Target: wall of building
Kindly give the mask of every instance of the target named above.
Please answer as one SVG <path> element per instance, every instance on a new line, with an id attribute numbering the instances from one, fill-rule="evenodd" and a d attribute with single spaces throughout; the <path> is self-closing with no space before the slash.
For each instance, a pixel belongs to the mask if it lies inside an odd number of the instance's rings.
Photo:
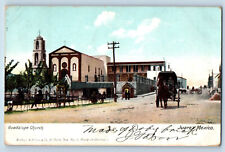
<path id="1" fill-rule="evenodd" d="M 159 72 L 162 71 L 166 70 L 165 68 L 165 64 L 164 62 L 160 63 L 142 62 L 144 63 L 134 62 L 130 62 L 126 63 L 116 63 L 116 71 L 117 77 L 119 77 L 118 81 L 131 81 L 134 74 L 144 77 L 149 78 L 153 80 L 156 78 Z M 108 81 L 113 81 L 113 76 L 114 74 L 113 69 L 113 65 L 114 64 L 110 63 L 108 65 L 108 72 L 107 70 L 108 76 Z"/>
<path id="2" fill-rule="evenodd" d="M 152 87 L 155 87 L 156 86 L 156 82 L 152 80 L 148 79 L 144 77 L 142 77 L 138 75 L 134 75 L 133 81 L 130 82 L 126 81 L 118 81 L 117 84 L 117 94 L 122 95 L 122 87 L 127 83 L 131 84 L 134 88 L 134 94 L 135 96 L 148 93 L 151 92 Z"/>
<path id="3" fill-rule="evenodd" d="M 183 78 L 179 77 L 177 79 L 179 89 L 180 88 L 188 89 L 187 88 L 187 80 Z"/>
<path id="4" fill-rule="evenodd" d="M 105 72 L 107 73 L 107 62 L 108 64 L 111 60 L 112 59 L 108 56 L 104 55 L 97 55 L 99 56 L 94 56 L 94 57 L 103 61 L 104 63 Z"/>
<path id="5" fill-rule="evenodd" d="M 102 75 L 106 75 L 106 72 L 104 67 L 104 63 L 103 61 L 93 57 L 83 54 L 81 56 L 81 81 L 84 82 L 85 82 L 85 76 L 88 76 L 88 82 L 94 82 L 95 80 L 95 75 L 101 75 L 101 71 L 102 71 Z M 90 71 L 88 71 L 88 66 L 90 66 Z M 96 74 L 95 71 L 95 67 L 96 69 Z"/>

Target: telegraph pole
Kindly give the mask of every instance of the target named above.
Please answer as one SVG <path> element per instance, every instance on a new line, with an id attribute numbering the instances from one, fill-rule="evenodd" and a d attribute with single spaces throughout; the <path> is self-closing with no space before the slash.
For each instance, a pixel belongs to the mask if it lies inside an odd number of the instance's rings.
<path id="1" fill-rule="evenodd" d="M 111 47 L 107 47 L 109 48 L 107 49 L 112 49 L 113 51 L 113 65 L 114 79 L 114 102 L 117 102 L 116 87 L 117 83 L 116 82 L 116 73 L 115 58 L 115 48 L 119 48 L 120 47 L 115 45 L 120 44 L 119 42 L 115 42 L 113 41 L 112 43 L 108 43 L 108 46 L 111 45 L 113 46 Z"/>

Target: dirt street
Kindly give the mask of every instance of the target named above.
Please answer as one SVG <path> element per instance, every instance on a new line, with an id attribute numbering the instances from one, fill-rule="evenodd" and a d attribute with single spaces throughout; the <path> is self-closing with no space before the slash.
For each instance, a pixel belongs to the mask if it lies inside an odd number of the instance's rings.
<path id="1" fill-rule="evenodd" d="M 44 110 L 31 111 L 17 112 L 9 114 L 5 114 L 5 122 L 8 123 L 192 123 L 196 124 L 209 123 L 220 123 L 221 117 L 221 101 L 212 101 L 208 100 L 208 96 L 205 91 L 202 95 L 192 94 L 185 94 L 181 95 L 181 100 L 179 109 L 177 106 L 177 102 L 171 101 L 168 102 L 168 109 L 160 108 L 156 108 L 155 103 L 155 95 L 143 96 L 129 100 L 123 100 L 119 99 L 117 103 L 111 103 L 91 105 L 85 106 L 61 108 L 50 109 Z"/>

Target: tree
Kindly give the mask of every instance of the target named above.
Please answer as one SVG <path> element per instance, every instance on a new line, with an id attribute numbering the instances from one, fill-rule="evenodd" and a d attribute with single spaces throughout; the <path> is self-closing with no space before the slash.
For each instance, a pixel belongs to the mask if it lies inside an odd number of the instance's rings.
<path id="1" fill-rule="evenodd" d="M 5 70 L 5 76 L 8 77 L 15 68 L 19 63 L 20 62 L 17 62 L 13 65 L 12 65 L 14 61 L 15 60 L 12 60 L 6 65 Z"/>
<path id="2" fill-rule="evenodd" d="M 47 69 L 44 69 L 44 67 L 42 63 L 41 61 L 38 65 L 39 66 L 35 69 L 34 74 L 34 79 L 36 83 L 34 84 L 41 89 L 43 89 L 46 85 L 44 74 L 44 71 Z"/>
<path id="3" fill-rule="evenodd" d="M 17 62 L 13 65 L 14 60 L 11 60 L 5 67 L 5 92 L 10 91 L 11 95 L 10 93 L 10 97 L 12 96 L 12 92 L 16 87 L 15 75 L 11 73 L 16 67 L 17 66 L 19 62 Z"/>
<path id="4" fill-rule="evenodd" d="M 57 85 L 59 83 L 57 79 L 57 75 L 54 75 L 52 70 L 50 69 L 44 69 L 43 74 L 44 79 L 45 83 L 48 87 L 49 89 L 49 94 L 51 91 L 51 87 Z"/>
<path id="5" fill-rule="evenodd" d="M 35 85 L 36 82 L 35 81 L 34 76 L 35 78 L 33 71 L 32 64 L 29 59 L 27 64 L 26 62 L 25 65 L 25 72 L 23 74 L 26 84 L 26 87 L 28 91 L 28 98 L 30 98 L 30 90 L 33 85 Z"/>

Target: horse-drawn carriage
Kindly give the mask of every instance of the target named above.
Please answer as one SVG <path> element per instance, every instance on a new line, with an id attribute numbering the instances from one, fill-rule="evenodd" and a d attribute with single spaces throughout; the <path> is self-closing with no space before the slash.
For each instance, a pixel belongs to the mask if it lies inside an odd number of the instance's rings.
<path id="1" fill-rule="evenodd" d="M 180 97 L 180 93 L 177 84 L 177 77 L 175 72 L 171 71 L 167 71 L 163 72 L 159 72 L 157 80 L 156 100 L 156 106 L 159 107 L 159 101 L 161 104 L 161 108 L 162 106 L 162 99 L 164 102 L 164 107 L 167 108 L 167 103 L 168 99 L 171 99 L 173 101 L 177 101 L 179 108 Z"/>

